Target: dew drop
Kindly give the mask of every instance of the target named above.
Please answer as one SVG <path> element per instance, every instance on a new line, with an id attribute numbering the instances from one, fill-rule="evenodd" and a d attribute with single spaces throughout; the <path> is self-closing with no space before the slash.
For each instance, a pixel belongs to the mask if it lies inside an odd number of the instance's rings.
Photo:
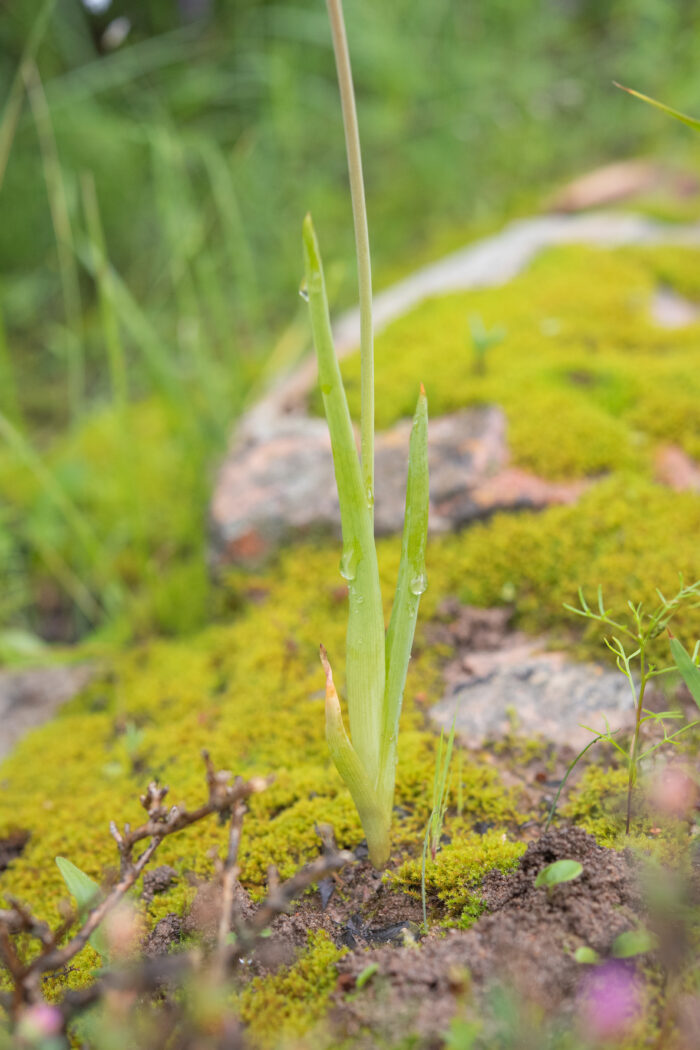
<path id="1" fill-rule="evenodd" d="M 299 295 L 305 302 L 309 302 L 309 295 L 307 285 L 306 277 L 303 277 L 299 287 Z"/>
<path id="2" fill-rule="evenodd" d="M 340 563 L 340 574 L 346 581 L 351 582 L 355 579 L 359 557 L 359 551 L 357 545 L 353 544 L 344 548 Z"/>
<path id="3" fill-rule="evenodd" d="M 417 596 L 421 595 L 427 590 L 427 575 L 423 572 L 414 576 L 411 580 L 409 585 L 411 593 Z"/>

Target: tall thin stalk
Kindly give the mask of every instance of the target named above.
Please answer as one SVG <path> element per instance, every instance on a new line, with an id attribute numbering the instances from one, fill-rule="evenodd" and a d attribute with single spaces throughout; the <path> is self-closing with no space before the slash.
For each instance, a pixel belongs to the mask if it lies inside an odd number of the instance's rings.
<path id="1" fill-rule="evenodd" d="M 38 69 L 32 60 L 25 64 L 24 76 L 28 99 L 36 127 L 48 200 L 55 240 L 66 321 L 71 336 L 69 348 L 68 373 L 68 387 L 70 407 L 74 420 L 80 413 L 84 396 L 85 374 L 82 323 L 82 309 L 79 279 L 67 192 L 49 107 Z"/>
<path id="2" fill-rule="evenodd" d="M 327 0 L 340 93 L 346 144 L 354 224 L 358 273 L 360 320 L 361 378 L 361 463 L 365 497 L 372 513 L 374 501 L 374 365 L 371 264 L 368 226 L 357 115 L 350 59 L 341 0 Z"/>

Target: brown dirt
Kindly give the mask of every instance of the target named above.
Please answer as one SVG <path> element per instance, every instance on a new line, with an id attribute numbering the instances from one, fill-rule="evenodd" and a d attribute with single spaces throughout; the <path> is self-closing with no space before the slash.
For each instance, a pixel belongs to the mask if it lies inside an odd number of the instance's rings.
<path id="1" fill-rule="evenodd" d="M 439 1034 L 446 1029 L 468 986 L 481 995 L 495 980 L 504 983 L 525 1001 L 539 1005 L 547 1013 L 571 1010 L 583 971 L 572 955 L 580 945 L 588 945 L 604 956 L 617 934 L 636 925 L 641 905 L 628 856 L 598 846 L 592 837 L 576 827 L 551 831 L 529 846 L 517 870 L 507 875 L 491 872 L 483 884 L 485 899 L 490 912 L 467 931 L 450 930 L 444 937 L 436 930 L 418 946 L 352 951 L 339 965 L 341 974 L 333 1018 L 341 1034 L 354 1039 L 367 1030 L 391 1040 L 411 1031 L 423 1038 L 423 1046 L 440 1045 Z M 553 860 L 572 858 L 584 865 L 581 877 L 548 890 L 533 886 L 537 873 Z M 361 991 L 354 991 L 356 978 L 374 962 L 378 972 Z"/>

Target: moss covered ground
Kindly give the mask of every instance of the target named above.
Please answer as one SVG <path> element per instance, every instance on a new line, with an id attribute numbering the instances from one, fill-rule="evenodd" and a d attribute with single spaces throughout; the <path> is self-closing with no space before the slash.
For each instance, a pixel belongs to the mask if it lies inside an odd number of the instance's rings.
<path id="1" fill-rule="evenodd" d="M 432 300 L 391 327 L 378 341 L 377 404 L 380 427 L 410 412 L 419 380 L 427 385 L 432 416 L 474 403 L 495 402 L 505 407 L 514 462 L 552 478 L 592 477 L 591 486 L 575 506 L 496 517 L 459 535 L 431 539 L 428 552 L 429 588 L 424 599 L 402 717 L 394 837 L 396 855 L 405 860 L 397 879 L 414 888 L 435 763 L 435 736 L 426 726 L 425 705 L 440 699 L 444 649 L 427 643 L 424 626 L 448 594 L 477 605 L 513 604 L 516 624 L 529 632 L 545 631 L 580 654 L 602 656 L 602 635 L 577 623 L 561 606 L 603 585 L 607 606 L 620 610 L 628 600 L 653 601 L 655 588 L 674 591 L 679 571 L 689 580 L 700 577 L 700 499 L 696 493 L 675 493 L 653 481 L 652 454 L 660 441 L 673 441 L 692 455 L 700 454 L 697 407 L 700 384 L 695 356 L 700 324 L 671 332 L 657 327 L 650 317 L 651 294 L 660 281 L 700 300 L 700 253 L 675 249 L 600 251 L 571 247 L 547 253 L 509 286 Z M 331 822 L 340 846 L 355 847 L 363 835 L 351 802 L 329 759 L 324 738 L 322 675 L 317 656 L 320 640 L 328 649 L 341 690 L 346 608 L 338 574 L 339 549 L 330 544 L 284 550 L 264 572 L 232 572 L 225 585 L 231 613 L 222 621 L 179 641 L 158 641 L 117 652 L 88 649 L 104 666 L 90 687 L 47 724 L 28 735 L 0 768 L 0 836 L 16 828 L 30 831 L 29 843 L 0 879 L 0 889 L 26 900 L 48 921 L 56 921 L 65 890 L 53 858 L 63 854 L 99 881 L 117 861 L 108 821 L 140 821 L 138 797 L 149 778 L 171 785 L 170 801 L 196 804 L 205 794 L 200 749 L 208 748 L 216 765 L 242 775 L 275 773 L 275 784 L 251 801 L 241 849 L 242 882 L 254 896 L 261 894 L 270 863 L 285 877 L 319 850 L 313 824 Z M 503 786 L 494 760 L 475 754 L 463 760 L 460 814 L 451 807 L 445 827 L 453 839 L 428 871 L 428 884 L 452 921 L 465 926 L 479 912 L 478 880 L 489 867 L 513 865 L 521 849 L 517 828 L 531 816 L 515 788 Z M 163 842 L 157 858 L 184 876 L 143 910 L 150 926 L 166 913 L 186 911 L 195 892 L 189 872 L 205 877 L 213 869 L 212 850 L 223 851 L 222 831 L 212 819 Z M 244 1010 L 257 1016 L 255 1003 L 298 995 L 315 1021 L 329 989 L 318 977 L 318 966 L 326 974 L 337 950 L 320 938 L 291 970 L 247 990 Z M 601 794 L 619 788 L 616 776 L 593 771 L 573 799 L 568 814 L 609 841 L 615 836 L 614 818 L 598 806 Z M 474 375 L 468 333 L 468 316 L 508 328 L 505 340 L 489 352 L 484 376 Z M 378 544 L 384 592 L 389 597 L 398 566 L 399 540 Z M 87 948 L 66 980 L 76 986 L 88 980 L 97 957 Z M 700 635 L 700 611 L 679 616 L 676 633 L 687 642 Z M 345 367 L 353 409 L 357 409 L 357 362 L 350 358 Z M 486 819 L 494 828 L 487 836 L 475 836 L 471 826 Z M 171 600 L 188 603 L 187 586 Z"/>

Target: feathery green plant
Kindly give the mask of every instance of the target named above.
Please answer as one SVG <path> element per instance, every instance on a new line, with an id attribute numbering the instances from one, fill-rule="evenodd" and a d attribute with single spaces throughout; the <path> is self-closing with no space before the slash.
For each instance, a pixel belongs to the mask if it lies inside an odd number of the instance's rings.
<path id="1" fill-rule="evenodd" d="M 553 803 L 547 823 L 549 827 L 561 790 L 574 766 L 593 743 L 603 740 L 613 745 L 627 764 L 628 775 L 626 835 L 631 831 L 632 795 L 641 761 L 665 743 L 677 743 L 680 736 L 700 722 L 687 723 L 674 733 L 667 733 L 666 720 L 682 719 L 682 713 L 675 711 L 654 712 L 644 707 L 645 692 L 650 680 L 675 670 L 670 666 L 658 667 L 650 657 L 651 644 L 665 631 L 669 632 L 669 623 L 680 608 L 694 608 L 700 605 L 700 581 L 685 586 L 681 577 L 678 593 L 668 600 L 657 588 L 659 605 L 648 613 L 644 612 L 642 604 L 627 603 L 631 614 L 625 622 L 614 618 L 604 605 L 602 591 L 599 586 L 597 611 L 589 606 L 580 588 L 579 591 L 580 608 L 565 604 L 565 608 L 575 614 L 614 629 L 618 633 L 605 640 L 605 644 L 615 657 L 617 666 L 629 682 L 635 709 L 635 722 L 629 752 L 615 738 L 619 731 L 608 731 L 597 735 L 576 757 L 569 767 Z M 663 730 L 663 738 L 642 751 L 640 747 L 640 729 L 649 722 L 653 722 Z M 672 647 L 674 658 L 678 660 L 678 647 Z"/>
<path id="2" fill-rule="evenodd" d="M 321 656 L 326 675 L 326 736 L 333 761 L 355 802 L 367 839 L 371 863 L 380 868 L 389 858 L 391 812 L 393 803 L 399 718 L 421 594 L 426 590 L 425 553 L 428 517 L 427 398 L 421 386 L 411 434 L 405 516 L 400 565 L 390 625 L 385 633 L 373 521 L 374 489 L 374 392 L 370 256 L 358 129 L 348 48 L 340 0 L 327 0 L 339 81 L 348 156 L 358 264 L 361 322 L 361 460 L 358 456 L 350 414 L 334 346 L 321 257 L 311 218 L 307 215 L 303 227 L 306 285 L 324 407 L 330 432 L 343 535 L 341 573 L 348 583 L 349 607 L 346 652 L 346 672 L 350 735 L 346 731 L 327 653 L 321 646 Z"/>

